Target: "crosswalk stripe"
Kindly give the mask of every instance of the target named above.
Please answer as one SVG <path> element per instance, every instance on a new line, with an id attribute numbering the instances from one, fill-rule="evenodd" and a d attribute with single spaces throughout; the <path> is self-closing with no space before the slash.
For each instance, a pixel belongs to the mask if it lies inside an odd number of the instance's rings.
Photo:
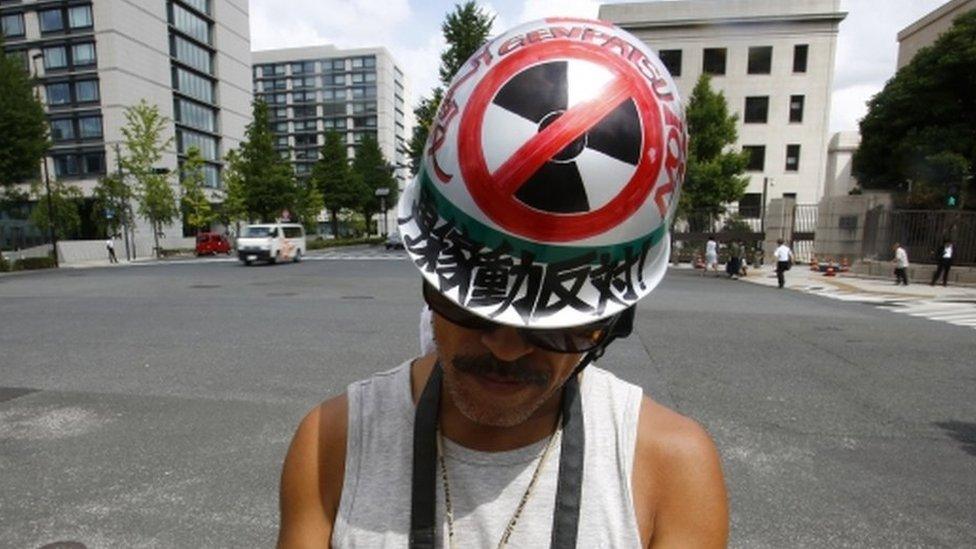
<path id="1" fill-rule="evenodd" d="M 976 304 L 941 301 L 929 298 L 860 292 L 836 288 L 817 286 L 795 287 L 795 289 L 812 294 L 846 302 L 857 302 L 875 306 L 888 311 L 908 316 L 942 322 L 958 326 L 976 329 Z"/>

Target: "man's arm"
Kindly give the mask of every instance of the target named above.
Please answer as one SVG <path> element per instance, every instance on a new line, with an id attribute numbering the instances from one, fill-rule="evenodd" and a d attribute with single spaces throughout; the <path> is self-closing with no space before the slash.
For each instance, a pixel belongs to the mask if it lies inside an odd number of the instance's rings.
<path id="1" fill-rule="evenodd" d="M 293 439 L 283 466 L 280 490 L 280 510 L 281 516 L 278 543 L 279 549 L 299 549 L 328 548 L 342 490 L 345 460 L 348 416 L 347 399 L 345 394 L 323 403 L 310 411 L 302 421 Z"/>
<path id="2" fill-rule="evenodd" d="M 636 493 L 639 498 L 643 494 L 646 505 L 637 506 L 638 513 L 644 511 L 648 514 L 638 517 L 642 532 L 650 532 L 648 546 L 655 548 L 725 548 L 727 543 L 729 522 L 726 491 L 718 452 L 709 434 L 696 422 L 664 407 L 645 397 L 640 413 L 637 450 L 634 473 Z"/>

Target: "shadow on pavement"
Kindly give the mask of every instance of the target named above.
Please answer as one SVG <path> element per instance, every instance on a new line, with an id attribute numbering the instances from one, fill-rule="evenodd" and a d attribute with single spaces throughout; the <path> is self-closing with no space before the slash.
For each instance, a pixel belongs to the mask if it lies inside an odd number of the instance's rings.
<path id="1" fill-rule="evenodd" d="M 934 424 L 946 431 L 948 435 L 961 444 L 963 450 L 971 455 L 976 456 L 976 423 L 970 423 L 958 421 L 947 421 L 943 422 L 937 422 Z"/>

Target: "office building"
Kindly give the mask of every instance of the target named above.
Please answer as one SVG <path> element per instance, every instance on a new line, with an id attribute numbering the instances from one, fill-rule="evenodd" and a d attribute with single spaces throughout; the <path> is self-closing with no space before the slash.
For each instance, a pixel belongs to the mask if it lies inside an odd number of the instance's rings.
<path id="1" fill-rule="evenodd" d="M 394 165 L 396 176 L 401 189 L 409 172 L 404 167 L 408 162 L 406 150 L 407 131 L 412 125 L 407 82 L 402 70 L 385 48 L 340 49 L 332 45 L 259 51 L 253 53 L 253 92 L 267 103 L 277 148 L 292 161 L 299 177 L 309 175 L 317 159 L 327 131 L 336 131 L 344 136 L 349 158 L 354 157 L 356 145 L 369 133 L 375 137 L 387 161 Z"/>
<path id="2" fill-rule="evenodd" d="M 713 89 L 723 92 L 731 112 L 738 114 L 738 147 L 750 152 L 747 193 L 738 206 L 746 216 L 759 216 L 765 180 L 768 200 L 787 196 L 800 203 L 816 203 L 824 193 L 830 102 L 838 26 L 847 14 L 839 10 L 839 0 L 726 0 L 692 0 L 602 5 L 598 16 L 628 30 L 656 51 L 673 76 L 686 105 L 701 73 L 710 73 Z"/>
<path id="3" fill-rule="evenodd" d="M 21 0 L 0 1 L 0 19 L 5 39 L 5 52 L 21 56 L 27 68 L 39 78 L 39 92 L 50 119 L 52 146 L 47 160 L 51 175 L 78 187 L 89 198 L 99 177 L 116 169 L 115 145 L 123 141 L 124 110 L 144 99 L 157 107 L 169 121 L 162 139 L 173 139 L 157 167 L 175 173 L 190 146 L 198 147 L 206 161 L 206 185 L 215 191 L 220 185 L 221 160 L 226 151 L 238 145 L 250 116 L 251 88 L 250 45 L 247 0 Z M 22 228 L 20 235 L 4 234 L 0 246 L 25 246 L 44 236 Z M 143 256 L 148 253 L 153 234 L 144 220 L 137 221 L 136 238 Z M 82 216 L 84 226 L 79 238 L 101 238 L 90 221 L 92 200 L 88 198 Z M 174 246 L 185 233 L 178 223 L 164 229 L 167 245 Z M 178 192 L 176 177 L 172 177 L 173 188 Z M 210 195 L 217 201 L 220 193 Z"/>

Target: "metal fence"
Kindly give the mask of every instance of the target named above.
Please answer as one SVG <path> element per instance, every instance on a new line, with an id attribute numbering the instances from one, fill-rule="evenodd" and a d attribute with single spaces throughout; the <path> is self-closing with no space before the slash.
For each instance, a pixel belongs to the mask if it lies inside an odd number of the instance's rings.
<path id="1" fill-rule="evenodd" d="M 941 246 L 945 238 L 952 239 L 954 254 L 953 263 L 959 265 L 976 265 L 976 212 L 967 212 L 948 210 L 889 210 L 880 206 L 866 213 L 863 240 L 863 257 L 884 260 L 892 258 L 894 242 L 900 243 L 908 253 L 910 260 L 915 263 L 933 263 L 937 261 L 936 252 Z"/>

